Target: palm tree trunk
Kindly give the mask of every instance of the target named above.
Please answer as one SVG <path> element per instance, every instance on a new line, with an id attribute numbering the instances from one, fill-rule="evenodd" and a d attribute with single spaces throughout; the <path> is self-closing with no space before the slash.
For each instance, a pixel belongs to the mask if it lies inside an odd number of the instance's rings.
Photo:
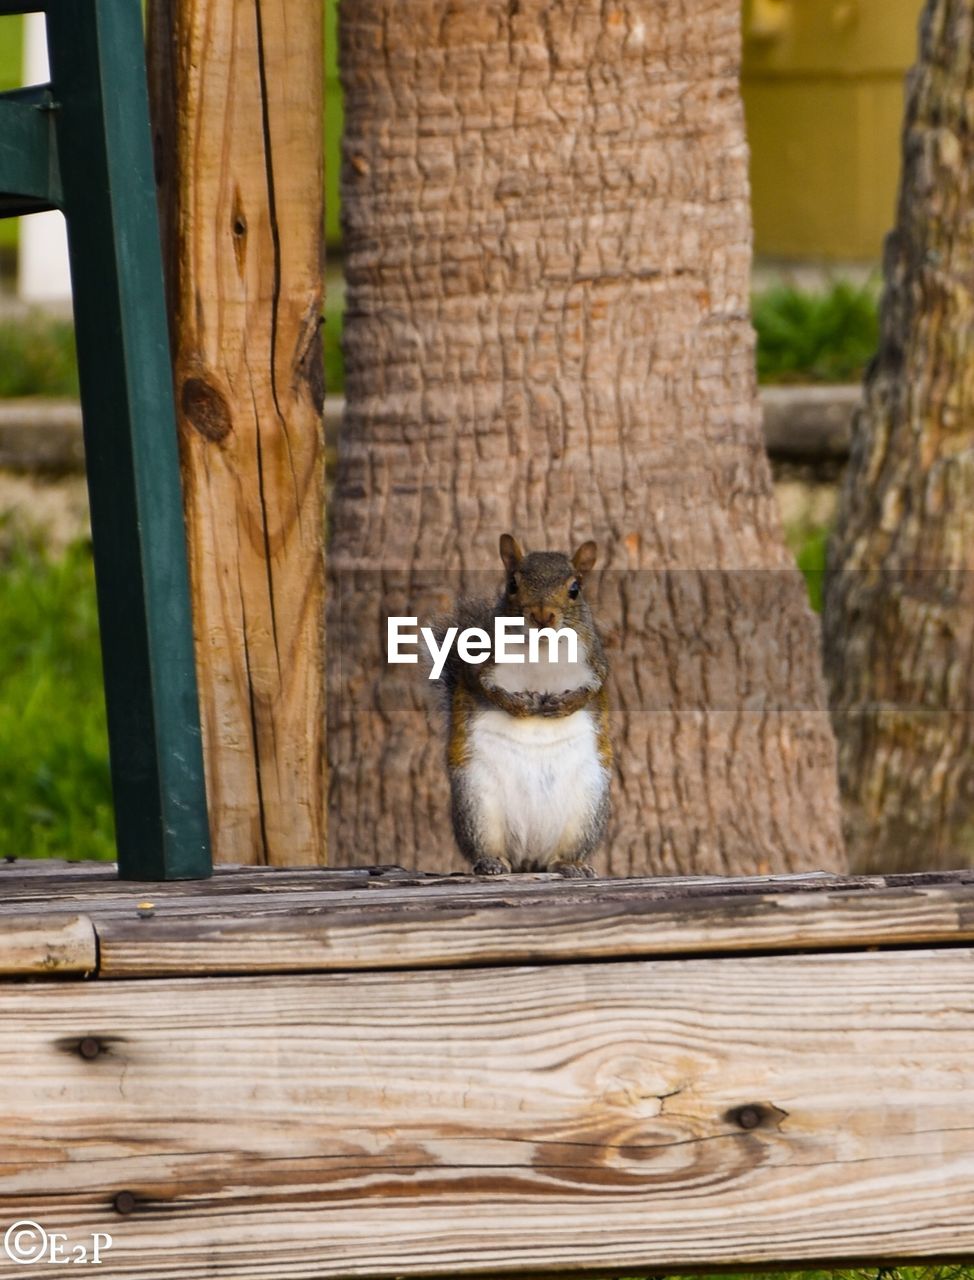
<path id="1" fill-rule="evenodd" d="M 919 62 L 910 76 L 903 144 L 903 167 L 896 226 L 887 243 L 879 352 L 868 373 L 830 557 L 825 603 L 826 652 L 852 862 L 863 871 L 970 865 L 974 856 L 974 756 L 972 750 L 974 595 L 974 370 L 970 353 L 974 324 L 974 143 L 970 106 L 974 93 L 974 1 L 929 0 L 922 20 Z"/>
<path id="2" fill-rule="evenodd" d="M 607 564 L 594 599 L 613 670 L 612 698 L 617 764 L 614 825 L 598 867 L 610 873 L 775 871 L 841 865 L 834 755 L 817 650 L 817 627 L 783 541 L 760 433 L 748 308 L 750 245 L 746 150 L 738 85 L 739 0 L 687 5 L 680 0 L 573 0 L 358 0 L 342 9 L 341 57 L 347 109 L 343 198 L 347 257 L 347 402 L 334 507 L 329 715 L 332 845 L 336 862 L 401 861 L 454 868 L 441 730 L 414 668 L 388 669 L 381 654 L 385 613 L 422 614 L 446 603 L 460 585 L 500 584 L 497 535 L 512 529 L 528 547 L 564 550 L 594 536 Z"/>

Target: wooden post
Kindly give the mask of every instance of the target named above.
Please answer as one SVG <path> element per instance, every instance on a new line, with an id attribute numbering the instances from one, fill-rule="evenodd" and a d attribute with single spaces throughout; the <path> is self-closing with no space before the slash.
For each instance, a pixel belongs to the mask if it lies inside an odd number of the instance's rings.
<path id="1" fill-rule="evenodd" d="M 150 7 L 150 88 L 165 243 L 201 706 L 215 860 L 297 865 L 324 861 L 323 710 L 323 518 L 321 320 L 322 298 L 322 5 L 318 0 L 154 0 Z"/>

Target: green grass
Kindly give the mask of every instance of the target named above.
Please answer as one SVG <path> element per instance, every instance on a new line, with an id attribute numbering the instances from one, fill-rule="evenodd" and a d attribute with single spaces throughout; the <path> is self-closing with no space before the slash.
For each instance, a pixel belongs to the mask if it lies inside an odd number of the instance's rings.
<path id="1" fill-rule="evenodd" d="M 344 393 L 344 360 L 341 347 L 344 309 L 344 290 L 340 288 L 330 288 L 326 287 L 324 313 L 323 336 L 324 387 L 327 395 L 340 395 Z"/>
<path id="2" fill-rule="evenodd" d="M 56 560 L 20 536 L 0 540 L 0 845 L 0 852 L 19 856 L 115 859 L 103 689 L 90 547 L 78 543 Z"/>
<path id="3" fill-rule="evenodd" d="M 0 91 L 4 91 L 20 86 L 22 79 L 22 39 L 23 20 L 21 16 L 3 15 L 0 19 Z M 0 219 L 0 249 L 13 251 L 17 238 L 17 219 Z"/>
<path id="4" fill-rule="evenodd" d="M 804 576 L 811 606 L 815 612 L 821 613 L 822 605 L 827 543 L 831 530 L 826 527 L 811 525 L 786 530 L 786 539 L 795 556 L 797 566 Z"/>
<path id="5" fill-rule="evenodd" d="M 766 383 L 809 382 L 829 383 L 858 381 L 876 349 L 878 338 L 878 315 L 875 291 L 872 287 L 857 288 L 840 281 L 824 292 L 806 291 L 780 285 L 752 297 L 752 317 L 757 336 L 757 367 L 759 380 Z"/>
<path id="6" fill-rule="evenodd" d="M 25 317 L 11 318 L 0 322 L 0 398 L 42 395 L 54 397 L 73 397 L 78 395 L 78 381 L 72 321 L 54 319 L 37 310 Z"/>
<path id="7" fill-rule="evenodd" d="M 22 81 L 22 66 L 23 18 L 19 16 L 3 15 L 0 19 L 0 92 L 18 87 Z"/>

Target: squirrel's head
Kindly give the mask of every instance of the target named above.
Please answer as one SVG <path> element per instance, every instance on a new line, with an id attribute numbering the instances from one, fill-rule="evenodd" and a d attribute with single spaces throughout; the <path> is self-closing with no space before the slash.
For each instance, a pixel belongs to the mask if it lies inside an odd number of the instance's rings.
<path id="1" fill-rule="evenodd" d="M 584 608 L 581 594 L 585 577 L 594 566 L 597 554 L 595 541 L 586 541 L 570 556 L 555 552 L 534 552 L 526 554 L 517 539 L 508 533 L 500 537 L 500 554 L 506 570 L 505 597 L 511 616 L 521 612 L 529 626 L 559 628 L 566 620 L 570 623 L 580 616 Z"/>

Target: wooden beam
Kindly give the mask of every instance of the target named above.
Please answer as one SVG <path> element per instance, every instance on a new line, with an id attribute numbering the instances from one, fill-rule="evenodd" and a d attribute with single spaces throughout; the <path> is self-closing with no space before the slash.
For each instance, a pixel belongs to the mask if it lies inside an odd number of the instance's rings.
<path id="1" fill-rule="evenodd" d="M 974 888 L 968 890 L 832 894 L 670 901 L 607 896 L 606 901 L 548 896 L 546 901 L 473 896 L 441 900 L 406 890 L 370 903 L 329 907 L 306 900 L 284 914 L 267 903 L 238 903 L 233 911 L 214 911 L 199 899 L 194 912 L 160 910 L 150 924 L 129 913 L 104 916 L 98 923 L 101 977 L 119 977 L 234 973 L 388 969 L 516 963 L 549 963 L 581 959 L 806 950 L 974 941 Z"/>
<path id="2" fill-rule="evenodd" d="M 112 1234 L 112 1277 L 236 1277 L 463 1276 L 583 1270 L 634 1274 L 675 1268 L 964 1258 L 974 1252 L 974 1133 L 974 1028 L 970 949 L 590 964 L 452 972 L 38 985 L 0 987 L 0 1073 L 6 1084 L 0 1127 L 0 1222 L 29 1215 L 77 1239 L 96 1229 Z M 123 1190 L 133 1196 L 133 1212 L 121 1217 L 111 1206 Z M 54 1278 L 59 1269 L 39 1262 L 31 1275 Z"/>
<path id="3" fill-rule="evenodd" d="M 42 873 L 27 866 L 0 867 L 0 925 L 49 911 L 85 915 L 98 935 L 100 977 L 275 973 L 462 966 L 743 953 L 757 950 L 782 952 L 974 942 L 974 872 L 865 878 L 810 875 L 737 879 L 702 877 L 568 882 L 559 877 L 519 876 L 492 880 L 407 873 L 397 868 L 294 870 L 221 869 L 211 881 L 133 886 L 118 882 L 107 868 L 64 867 Z M 146 899 L 153 903 L 150 913 L 139 908 Z"/>
<path id="4" fill-rule="evenodd" d="M 84 472 L 85 466 L 81 411 L 77 401 L 34 398 L 7 400 L 0 403 L 0 470 L 55 476 Z"/>
<path id="5" fill-rule="evenodd" d="M 323 487 L 321 322 L 322 306 L 322 8 L 320 0 L 154 0 L 151 9 L 150 73 L 168 260 L 176 386 L 211 824 L 217 861 L 304 865 L 324 861 L 323 702 Z"/>
<path id="6" fill-rule="evenodd" d="M 862 401 L 862 389 L 858 383 L 847 385 L 762 387 L 760 394 L 762 407 L 765 445 L 770 456 L 776 460 L 803 464 L 819 462 L 845 463 L 849 454 L 853 418 Z"/>
<path id="7" fill-rule="evenodd" d="M 97 970 L 97 940 L 91 920 L 79 915 L 48 915 L 0 919 L 0 977 L 39 976 L 89 975 Z"/>

